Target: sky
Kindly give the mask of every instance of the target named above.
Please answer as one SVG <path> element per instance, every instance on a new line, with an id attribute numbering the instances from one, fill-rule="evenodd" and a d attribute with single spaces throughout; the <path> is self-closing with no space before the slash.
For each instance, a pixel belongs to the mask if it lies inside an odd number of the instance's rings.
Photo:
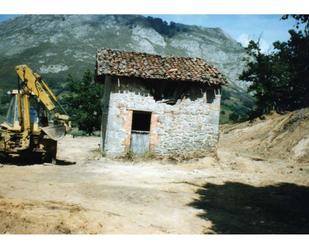
<path id="1" fill-rule="evenodd" d="M 150 15 L 154 17 L 159 17 L 168 22 L 171 21 L 191 25 L 195 25 L 207 27 L 219 27 L 245 47 L 251 39 L 256 40 L 260 39 L 260 44 L 263 52 L 269 52 L 272 48 L 272 43 L 278 40 L 281 41 L 286 41 L 289 37 L 288 30 L 292 28 L 295 23 L 294 19 L 280 20 L 281 15 L 217 15 L 213 14 L 205 15 L 182 15 Z M 0 15 L 0 22 L 14 17 L 14 15 Z"/>
<path id="2" fill-rule="evenodd" d="M 280 20 L 282 15 L 218 15 L 212 14 L 214 15 L 151 15 L 154 17 L 159 17 L 169 22 L 172 21 L 187 24 L 208 27 L 218 27 L 222 29 L 240 43 L 244 46 L 246 46 L 250 40 L 258 40 L 260 37 L 260 44 L 263 52 L 269 52 L 272 48 L 272 43 L 278 40 L 281 41 L 285 41 L 289 39 L 288 30 L 293 28 L 295 21 L 290 18 L 287 20 Z"/>

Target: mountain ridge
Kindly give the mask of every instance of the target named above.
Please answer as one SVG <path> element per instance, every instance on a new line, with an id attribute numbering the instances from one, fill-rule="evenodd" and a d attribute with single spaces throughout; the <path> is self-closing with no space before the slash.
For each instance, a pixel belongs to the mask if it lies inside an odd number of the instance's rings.
<path id="1" fill-rule="evenodd" d="M 230 84 L 225 90 L 227 99 L 223 98 L 223 119 L 227 119 L 229 114 L 237 110 L 240 116 L 244 116 L 252 103 L 252 99 L 245 91 L 247 84 L 238 80 L 238 75 L 242 72 L 244 65 L 242 58 L 246 55 L 243 47 L 220 28 L 209 28 L 192 25 L 165 22 L 159 18 L 148 17 L 136 15 L 23 15 L 0 23 L 0 84 L 2 89 L 10 89 L 16 80 L 14 68 L 16 64 L 27 64 L 35 71 L 41 74 L 44 78 L 56 91 L 60 91 L 67 76 L 71 74 L 78 79 L 87 68 L 94 71 L 96 50 L 102 47 L 157 54 L 164 56 L 179 56 L 200 57 L 220 70 L 228 79 Z"/>

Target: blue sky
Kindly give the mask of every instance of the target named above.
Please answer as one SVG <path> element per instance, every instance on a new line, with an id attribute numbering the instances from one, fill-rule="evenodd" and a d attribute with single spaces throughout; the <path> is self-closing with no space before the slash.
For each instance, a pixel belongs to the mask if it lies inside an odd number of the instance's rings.
<path id="1" fill-rule="evenodd" d="M 280 20 L 282 15 L 151 15 L 154 17 L 159 17 L 169 22 L 172 21 L 187 24 L 208 27 L 218 27 L 222 29 L 236 40 L 246 46 L 250 39 L 256 40 L 261 36 L 260 43 L 261 47 L 264 52 L 269 51 L 272 47 L 272 43 L 277 40 L 284 41 L 288 40 L 289 37 L 288 30 L 292 28 L 295 23 L 294 19 Z"/>
<path id="2" fill-rule="evenodd" d="M 256 40 L 261 37 L 260 41 L 261 47 L 264 52 L 271 50 L 273 42 L 278 40 L 283 41 L 289 39 L 288 30 L 292 28 L 295 23 L 293 19 L 284 20 L 280 20 L 281 15 L 214 15 L 216 14 L 208 15 L 180 15 L 150 15 L 154 17 L 159 17 L 169 22 L 172 21 L 185 24 L 202 26 L 207 27 L 218 27 L 222 29 L 236 40 L 246 46 L 249 40 Z M 15 16 L 13 15 L 0 15 L 0 21 L 6 20 Z"/>
<path id="3" fill-rule="evenodd" d="M 0 15 L 0 22 L 14 17 L 16 15 Z"/>

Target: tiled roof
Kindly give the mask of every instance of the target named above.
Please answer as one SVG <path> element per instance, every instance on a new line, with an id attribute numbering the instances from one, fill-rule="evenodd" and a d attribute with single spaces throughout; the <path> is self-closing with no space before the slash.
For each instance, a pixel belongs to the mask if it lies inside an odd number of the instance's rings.
<path id="1" fill-rule="evenodd" d="M 173 80 L 178 81 L 188 81 L 205 83 L 211 85 L 222 85 L 227 83 L 225 78 L 216 68 L 206 63 L 202 58 L 178 57 L 162 57 L 162 56 L 144 53 L 131 52 L 109 49 L 101 49 L 97 51 L 96 61 L 97 65 L 96 72 L 97 76 L 106 75 L 120 76 L 135 77 L 147 79 Z"/>

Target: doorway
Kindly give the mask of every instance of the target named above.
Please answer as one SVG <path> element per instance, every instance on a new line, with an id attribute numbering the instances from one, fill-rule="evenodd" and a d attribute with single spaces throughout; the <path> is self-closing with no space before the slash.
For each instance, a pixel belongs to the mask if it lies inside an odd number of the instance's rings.
<path id="1" fill-rule="evenodd" d="M 149 138 L 151 122 L 151 112 L 137 111 L 133 111 L 132 119 L 131 138 L 131 144 L 130 148 L 133 153 L 138 155 L 142 155 L 148 152 L 149 152 Z"/>

